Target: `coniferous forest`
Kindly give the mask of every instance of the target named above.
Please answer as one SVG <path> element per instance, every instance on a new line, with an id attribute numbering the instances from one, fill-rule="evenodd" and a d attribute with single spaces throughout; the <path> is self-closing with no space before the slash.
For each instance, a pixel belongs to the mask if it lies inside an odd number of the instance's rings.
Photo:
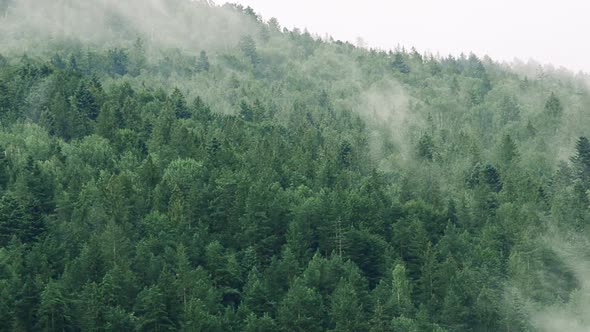
<path id="1" fill-rule="evenodd" d="M 487 57 L 421 54 L 412 49 L 377 50 L 281 27 L 277 20 L 264 21 L 249 7 L 183 0 L 126 1 L 2 0 L 0 8 L 0 331 L 524 331 L 581 331 L 590 324 L 589 261 L 590 207 L 590 94 L 587 76 L 532 63 L 501 63 Z"/>

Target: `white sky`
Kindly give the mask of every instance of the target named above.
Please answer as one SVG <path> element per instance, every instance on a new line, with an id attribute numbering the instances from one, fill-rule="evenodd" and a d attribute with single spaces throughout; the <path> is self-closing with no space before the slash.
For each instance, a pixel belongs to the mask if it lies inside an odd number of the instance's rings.
<path id="1" fill-rule="evenodd" d="M 297 27 L 322 36 L 328 34 L 337 39 L 355 42 L 359 36 L 370 46 L 385 49 L 391 49 L 399 45 L 409 48 L 413 46 L 422 52 L 426 51 L 443 55 L 473 52 L 479 56 L 488 55 L 495 60 L 511 60 L 518 58 L 525 61 L 531 58 L 544 64 L 549 63 L 576 71 L 582 70 L 590 74 L 590 0 L 431 0 L 289 0 L 235 0 L 231 1 L 251 7 L 266 20 L 275 16 L 282 25 L 290 29 Z"/>

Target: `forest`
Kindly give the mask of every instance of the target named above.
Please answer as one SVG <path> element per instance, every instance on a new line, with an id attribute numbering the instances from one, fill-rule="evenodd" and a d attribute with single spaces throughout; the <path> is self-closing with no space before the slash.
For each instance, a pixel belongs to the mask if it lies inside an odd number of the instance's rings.
<path id="1" fill-rule="evenodd" d="M 590 115 L 590 76 L 529 62 L 504 63 L 476 55 L 444 56 L 420 53 L 413 49 L 378 50 L 282 27 L 276 19 L 265 21 L 250 7 L 183 0 L 94 0 L 1 0 L 0 11 L 0 331 L 393 331 L 398 332 L 489 331 L 586 331 L 590 323 Z"/>

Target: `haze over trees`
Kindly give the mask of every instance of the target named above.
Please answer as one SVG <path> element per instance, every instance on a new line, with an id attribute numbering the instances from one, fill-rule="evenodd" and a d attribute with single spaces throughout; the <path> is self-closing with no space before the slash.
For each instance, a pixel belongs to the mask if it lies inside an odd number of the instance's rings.
<path id="1" fill-rule="evenodd" d="M 586 77 L 552 69 L 511 66 L 473 55 L 438 57 L 401 48 L 389 51 L 359 48 L 345 42 L 317 38 L 304 31 L 283 29 L 277 20 L 263 21 L 252 9 L 234 5 L 217 6 L 204 1 L 37 1 L 0 2 L 0 74 L 0 331 L 531 331 L 584 330 L 590 313 L 585 252 L 590 222 L 590 116 L 590 97 Z"/>

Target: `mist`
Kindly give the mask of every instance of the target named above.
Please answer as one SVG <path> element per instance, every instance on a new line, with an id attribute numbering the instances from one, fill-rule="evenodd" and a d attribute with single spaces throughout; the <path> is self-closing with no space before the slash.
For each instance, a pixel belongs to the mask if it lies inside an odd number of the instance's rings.
<path id="1" fill-rule="evenodd" d="M 188 0 L 73 1 L 0 1 L 0 331 L 56 330 L 367 331 L 584 331 L 590 316 L 590 259 L 588 255 L 590 224 L 590 95 L 587 76 L 531 61 L 506 61 L 469 53 L 446 57 L 399 46 L 387 50 L 340 40 L 265 18 L 249 7 Z M 419 26 L 430 24 L 412 17 Z"/>
<path id="2" fill-rule="evenodd" d="M 21 0 L 9 3 L 4 17 L 0 18 L 0 33 L 3 37 L 0 41 L 2 52 L 21 53 L 25 52 L 34 54 L 41 51 L 34 46 L 49 40 L 59 44 L 64 40 L 77 42 L 81 45 L 92 45 L 104 47 L 128 46 L 140 37 L 154 48 L 177 48 L 187 52 L 196 53 L 203 49 L 214 51 L 226 50 L 235 46 L 242 36 L 256 32 L 254 19 L 250 20 L 239 14 L 229 6 L 221 7 L 215 6 L 206 1 L 135 0 L 125 1 L 106 0 L 86 1 L 74 1 L 64 0 L 54 1 Z"/>
<path id="3" fill-rule="evenodd" d="M 543 242 L 555 252 L 564 264 L 566 268 L 572 272 L 579 286 L 571 292 L 567 298 L 551 306 L 531 307 L 531 317 L 533 325 L 540 331 L 547 332 L 569 331 L 576 332 L 588 331 L 590 324 L 590 257 L 588 253 L 590 242 L 587 238 L 578 234 L 572 234 L 557 236 L 556 230 L 552 229 L 553 236 L 547 236 Z"/>

